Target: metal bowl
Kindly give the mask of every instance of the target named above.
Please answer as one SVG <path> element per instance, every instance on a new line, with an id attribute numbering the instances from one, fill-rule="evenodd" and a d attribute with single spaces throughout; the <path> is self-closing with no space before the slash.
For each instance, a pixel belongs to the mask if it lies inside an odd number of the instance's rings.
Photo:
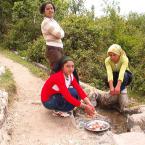
<path id="1" fill-rule="evenodd" d="M 107 122 L 103 120 L 100 120 L 96 119 L 94 120 L 93 120 L 86 122 L 85 127 L 84 125 L 85 129 L 86 129 L 90 131 L 97 132 L 108 130 L 110 128 L 110 124 Z"/>

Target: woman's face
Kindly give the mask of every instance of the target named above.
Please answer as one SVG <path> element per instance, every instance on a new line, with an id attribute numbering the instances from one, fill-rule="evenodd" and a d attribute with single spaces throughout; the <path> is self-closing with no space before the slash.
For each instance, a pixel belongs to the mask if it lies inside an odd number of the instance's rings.
<path id="1" fill-rule="evenodd" d="M 111 61 L 114 61 L 112 62 L 117 63 L 119 61 L 120 57 L 120 56 L 112 52 L 109 52 L 109 57 L 110 55 Z"/>
<path id="2" fill-rule="evenodd" d="M 47 4 L 45 8 L 44 14 L 46 17 L 53 18 L 54 14 L 54 9 L 52 5 L 53 4 Z"/>
<path id="3" fill-rule="evenodd" d="M 63 69 L 64 74 L 69 75 L 73 73 L 74 69 L 74 62 L 72 61 L 68 61 L 64 64 Z"/>

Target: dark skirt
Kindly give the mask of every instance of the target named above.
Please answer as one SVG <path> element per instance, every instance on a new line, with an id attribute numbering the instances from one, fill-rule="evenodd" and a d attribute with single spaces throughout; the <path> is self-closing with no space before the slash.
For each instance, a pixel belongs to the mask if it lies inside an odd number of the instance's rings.
<path id="1" fill-rule="evenodd" d="M 47 61 L 50 65 L 51 70 L 53 70 L 53 69 L 60 59 L 62 58 L 63 54 L 63 48 L 51 46 L 46 45 L 45 57 Z"/>
<path id="2" fill-rule="evenodd" d="M 45 57 L 47 61 L 50 65 L 51 73 L 52 74 L 60 70 L 60 61 L 63 56 L 64 56 L 63 49 L 63 48 L 51 46 L 46 45 Z M 79 78 L 76 68 L 73 73 L 73 74 L 79 84 Z"/>

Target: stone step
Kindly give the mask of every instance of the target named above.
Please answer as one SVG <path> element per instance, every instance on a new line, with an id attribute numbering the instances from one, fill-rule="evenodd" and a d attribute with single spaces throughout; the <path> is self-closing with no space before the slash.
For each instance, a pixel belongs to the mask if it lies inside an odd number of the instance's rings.
<path id="1" fill-rule="evenodd" d="M 145 134 L 141 132 L 129 132 L 127 133 L 120 134 L 118 135 L 114 134 L 113 136 L 114 140 L 116 143 L 116 145 L 145 145 Z"/>

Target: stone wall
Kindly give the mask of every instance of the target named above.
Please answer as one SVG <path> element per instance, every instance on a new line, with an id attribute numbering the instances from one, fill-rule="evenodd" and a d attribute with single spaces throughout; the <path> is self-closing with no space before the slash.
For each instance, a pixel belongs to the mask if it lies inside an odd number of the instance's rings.
<path id="1" fill-rule="evenodd" d="M 141 105 L 137 107 L 139 108 L 139 113 L 130 115 L 129 117 L 128 115 L 128 129 L 131 131 L 138 131 L 136 132 L 140 131 L 145 132 L 145 105 Z"/>
<path id="2" fill-rule="evenodd" d="M 4 66 L 0 66 L 0 76 L 5 73 L 5 67 Z"/>
<path id="3" fill-rule="evenodd" d="M 8 99 L 8 93 L 3 90 L 0 90 L 0 145 L 6 145 L 6 141 L 8 137 L 7 134 L 7 133 L 4 126 L 6 120 L 7 114 Z M 5 73 L 5 67 L 1 66 L 0 67 L 0 78 L 1 76 L 1 75 Z"/>
<path id="4" fill-rule="evenodd" d="M 0 129 L 1 129 L 6 118 L 7 109 L 8 101 L 8 93 L 4 91 L 0 90 Z"/>
<path id="5" fill-rule="evenodd" d="M 6 120 L 7 114 L 8 99 L 8 93 L 4 91 L 0 90 L 0 145 L 6 145 L 6 141 L 8 137 L 7 132 L 5 129 L 4 125 Z"/>

